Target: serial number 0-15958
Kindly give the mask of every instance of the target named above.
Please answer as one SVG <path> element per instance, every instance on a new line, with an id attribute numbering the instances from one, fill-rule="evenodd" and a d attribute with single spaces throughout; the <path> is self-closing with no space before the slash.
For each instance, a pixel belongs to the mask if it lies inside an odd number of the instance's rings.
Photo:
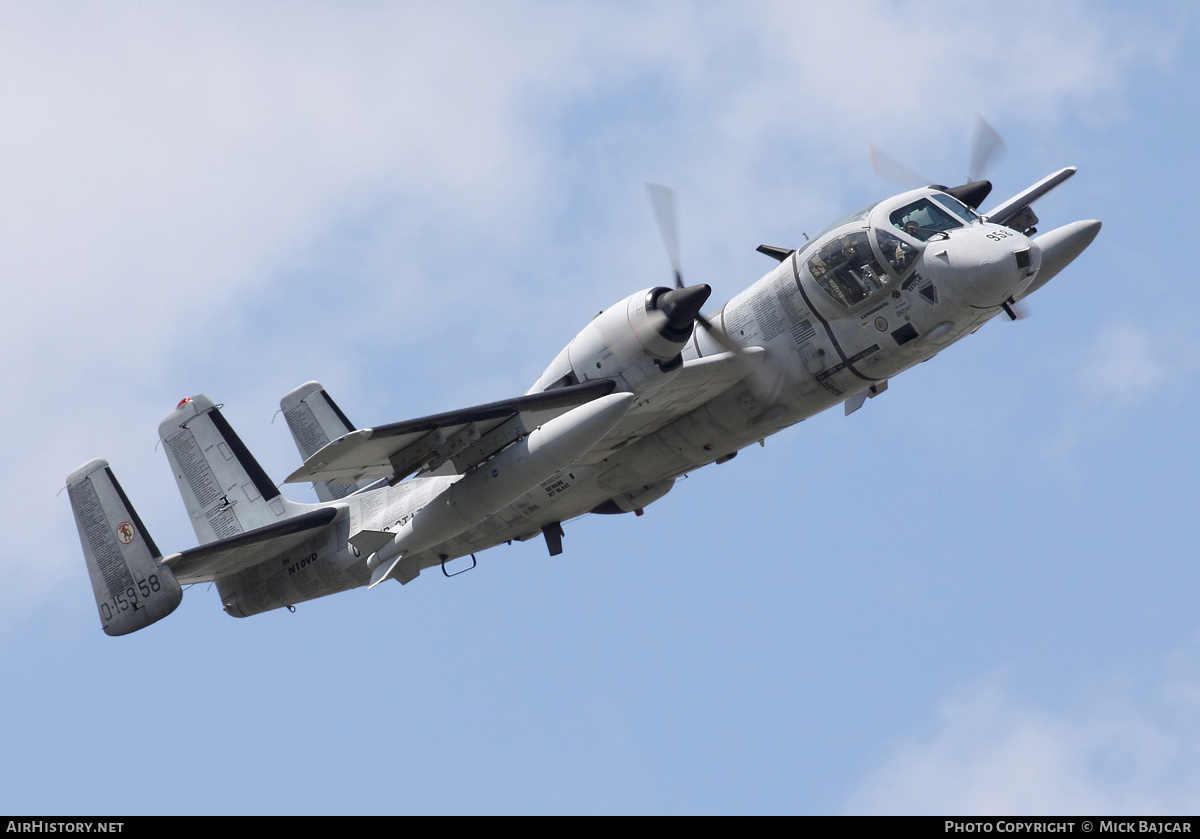
<path id="1" fill-rule="evenodd" d="M 147 598 L 153 593 L 159 592 L 161 588 L 160 580 L 156 574 L 151 574 L 146 578 L 136 582 L 136 587 L 130 586 L 124 591 L 99 604 L 100 613 L 105 621 L 110 620 L 115 614 L 137 608 L 140 599 Z"/>

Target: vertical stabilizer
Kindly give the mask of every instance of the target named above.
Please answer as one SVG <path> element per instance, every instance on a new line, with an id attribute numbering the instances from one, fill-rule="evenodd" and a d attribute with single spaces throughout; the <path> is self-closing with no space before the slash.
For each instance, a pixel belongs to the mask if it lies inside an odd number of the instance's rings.
<path id="1" fill-rule="evenodd" d="M 199 541 L 202 545 L 289 518 L 302 512 L 304 508 L 284 498 L 211 400 L 204 394 L 183 400 L 160 424 L 159 432 L 170 464 Z"/>
<path id="2" fill-rule="evenodd" d="M 280 405 L 302 459 L 306 460 L 329 443 L 356 429 L 319 382 L 311 381 L 290 392 L 281 400 Z M 373 483 L 369 478 L 358 482 L 344 485 L 321 481 L 312 482 L 315 491 L 321 502 L 327 502 L 345 497 Z"/>
<path id="3" fill-rule="evenodd" d="M 145 627 L 170 614 L 181 602 L 182 590 L 171 570 L 158 564 L 161 555 L 105 460 L 96 459 L 82 466 L 68 477 L 67 485 L 104 633 L 111 636 L 124 635 Z"/>

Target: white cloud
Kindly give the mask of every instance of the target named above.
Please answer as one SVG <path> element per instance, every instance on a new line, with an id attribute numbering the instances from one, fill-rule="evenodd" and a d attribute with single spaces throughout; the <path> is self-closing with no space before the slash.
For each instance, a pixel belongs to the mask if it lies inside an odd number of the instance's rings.
<path id="1" fill-rule="evenodd" d="M 1073 708 L 1050 711 L 1020 698 L 994 678 L 962 690 L 941 705 L 934 731 L 899 748 L 848 801 L 847 810 L 856 813 L 1017 815 L 1178 814 L 1195 812 L 1200 803 L 1200 710 L 1197 689 L 1200 684 L 1194 676 L 1165 678 L 1140 700 L 1120 687 L 1107 686 Z"/>
<path id="2" fill-rule="evenodd" d="M 1136 418 L 1138 413 L 1173 404 L 1189 390 L 1199 367 L 1200 347 L 1186 318 L 1172 317 L 1166 322 L 1159 312 L 1157 330 L 1134 322 L 1100 324 L 1062 385 L 1062 412 L 1047 441 L 1046 452 L 1053 459 L 1066 463 L 1082 446 L 1107 439 Z"/>
<path id="3" fill-rule="evenodd" d="M 765 216 L 822 218 L 846 159 L 864 172 L 865 136 L 960 134 L 978 104 L 1025 117 L 1119 91 L 1121 64 L 1111 60 L 1116 33 L 1097 17 L 1061 27 L 1064 10 L 1032 35 L 1012 10 L 958 11 L 931 21 L 925 6 L 868 2 L 835 14 L 823 5 L 763 4 L 746 7 L 477 4 L 357 7 L 103 6 L 61 11 L 51 6 L 9 6 L 0 11 L 0 159 L 7 162 L 0 198 L 0 348 L 8 360 L 0 430 L 11 443 L 0 521 L 7 532 L 29 535 L 0 568 L 0 591 L 14 600 L 79 570 L 79 557 L 62 500 L 50 500 L 63 474 L 96 453 L 107 453 L 118 473 L 162 485 L 161 455 L 148 455 L 156 420 L 197 383 L 179 380 L 178 359 L 221 360 L 239 329 L 358 365 L 353 335 L 424 329 L 453 344 L 458 301 L 511 290 L 526 319 L 568 307 L 583 324 L 578 295 L 540 294 L 514 257 L 556 245 L 564 199 L 555 180 L 573 163 L 571 142 L 597 136 L 614 147 L 582 181 L 639 180 L 657 169 L 695 184 L 684 221 L 692 259 L 724 267 L 707 243 L 751 239 Z M 578 261 L 571 288 L 627 291 L 645 272 L 645 253 L 629 247 L 629 229 L 650 229 L 649 216 L 633 222 L 625 204 L 599 207 L 572 235 L 596 235 L 598 259 Z M 371 275 L 353 290 L 331 284 L 318 299 L 280 288 L 278 275 L 338 235 L 339 225 L 367 220 Z M 263 382 L 264 359 L 223 358 L 224 392 L 277 395 L 300 380 Z M 648 127 L 630 102 L 643 94 L 674 117 Z M 793 167 L 781 178 L 774 163 L 819 147 L 822 167 Z M 330 316 L 328 303 L 357 294 L 363 303 Z M 596 233 L 593 218 L 620 218 L 612 230 Z M 135 503 L 177 510 L 176 500 L 140 501 Z M 388 359 L 379 374 L 395 376 L 399 361 Z M 246 310 L 264 314 L 242 329 Z"/>
<path id="4" fill-rule="evenodd" d="M 1139 401 L 1151 395 L 1167 381 L 1170 375 L 1166 365 L 1168 359 L 1182 357 L 1170 350 L 1164 336 L 1151 336 L 1146 330 L 1130 325 L 1120 325 L 1103 331 L 1097 338 L 1082 374 L 1083 387 L 1088 396 L 1097 400 L 1112 400 L 1126 404 Z"/>

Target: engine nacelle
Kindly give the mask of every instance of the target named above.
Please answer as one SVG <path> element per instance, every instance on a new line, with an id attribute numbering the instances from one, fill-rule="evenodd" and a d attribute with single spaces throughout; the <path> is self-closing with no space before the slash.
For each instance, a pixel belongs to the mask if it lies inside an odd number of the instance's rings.
<path id="1" fill-rule="evenodd" d="M 599 378 L 617 379 L 621 390 L 639 393 L 682 365 L 681 350 L 692 334 L 695 319 L 712 290 L 706 284 L 679 289 L 653 288 L 633 294 L 598 315 L 577 335 L 544 372 L 529 393 Z"/>

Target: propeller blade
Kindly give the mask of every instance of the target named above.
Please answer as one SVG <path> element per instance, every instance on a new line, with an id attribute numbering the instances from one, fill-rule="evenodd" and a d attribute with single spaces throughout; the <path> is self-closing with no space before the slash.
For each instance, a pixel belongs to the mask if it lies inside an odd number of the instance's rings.
<path id="1" fill-rule="evenodd" d="M 740 362 L 747 373 L 755 389 L 771 402 L 778 394 L 778 389 L 786 377 L 786 372 L 781 370 L 778 362 L 773 362 L 762 347 L 753 347 L 753 352 L 735 342 L 727 333 L 717 327 L 703 315 L 696 316 L 696 323 L 717 343 L 726 351 L 732 353 Z"/>
<path id="2" fill-rule="evenodd" d="M 875 172 L 881 177 L 892 182 L 912 188 L 918 188 L 934 183 L 932 181 L 892 158 L 877 147 L 873 142 L 869 146 L 872 166 Z"/>
<path id="3" fill-rule="evenodd" d="M 675 194 L 670 188 L 656 184 L 647 183 L 646 186 L 659 229 L 674 275 L 676 289 L 684 287 L 682 277 Z"/>
<path id="4" fill-rule="evenodd" d="M 1006 145 L 998 133 L 981 115 L 978 115 L 973 137 L 970 164 L 965 182 L 970 183 L 983 180 L 983 176 L 987 168 L 1005 152 Z"/>
<path id="5" fill-rule="evenodd" d="M 678 234 L 675 192 L 668 187 L 647 183 L 647 188 L 658 225 L 674 272 L 676 289 L 662 294 L 658 297 L 659 310 L 665 319 L 665 326 L 684 334 L 683 328 L 685 321 L 687 330 L 691 329 L 693 320 L 725 350 L 732 353 L 747 366 L 763 390 L 768 390 L 769 381 L 758 365 L 752 365 L 752 355 L 743 347 L 735 342 L 722 330 L 713 325 L 700 311 L 700 307 L 704 304 L 711 293 L 711 287 L 703 284 L 691 287 L 683 286 Z"/>
<path id="6" fill-rule="evenodd" d="M 725 350 L 734 354 L 743 360 L 748 358 L 744 348 L 735 342 L 722 330 L 718 329 L 702 314 L 697 314 L 696 319 L 697 323 Z"/>

